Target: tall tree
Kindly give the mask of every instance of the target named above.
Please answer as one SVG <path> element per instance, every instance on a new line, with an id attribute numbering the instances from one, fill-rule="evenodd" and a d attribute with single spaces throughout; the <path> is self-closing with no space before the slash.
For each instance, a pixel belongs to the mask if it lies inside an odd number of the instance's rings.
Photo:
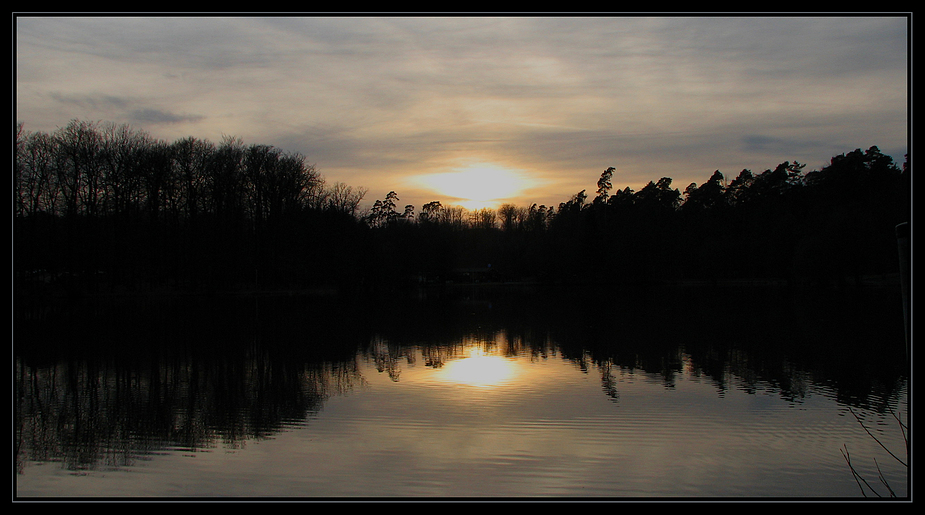
<path id="1" fill-rule="evenodd" d="M 594 203 L 604 203 L 608 200 L 609 192 L 612 188 L 612 178 L 616 168 L 610 167 L 603 171 L 597 183 L 597 195 L 594 200 Z"/>

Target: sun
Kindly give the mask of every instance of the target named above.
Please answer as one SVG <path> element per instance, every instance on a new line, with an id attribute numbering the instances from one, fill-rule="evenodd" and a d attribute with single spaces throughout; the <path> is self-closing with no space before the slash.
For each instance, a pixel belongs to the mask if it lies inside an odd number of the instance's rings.
<path id="1" fill-rule="evenodd" d="M 424 186 L 435 191 L 440 194 L 457 199 L 456 203 L 470 210 L 496 207 L 503 202 L 517 196 L 530 186 L 529 180 L 524 177 L 521 172 L 497 165 L 482 163 L 477 163 L 449 172 L 424 175 L 417 177 L 418 182 Z"/>

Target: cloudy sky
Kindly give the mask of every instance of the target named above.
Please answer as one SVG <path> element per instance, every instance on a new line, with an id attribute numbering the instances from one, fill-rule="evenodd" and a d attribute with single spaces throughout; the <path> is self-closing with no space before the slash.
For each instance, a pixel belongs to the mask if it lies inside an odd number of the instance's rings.
<path id="1" fill-rule="evenodd" d="M 652 180 L 670 176 L 678 189 L 707 180 L 717 168 L 730 179 L 745 167 L 757 173 L 794 159 L 818 170 L 834 155 L 875 145 L 901 163 L 907 150 L 908 102 L 908 18 L 900 16 L 681 16 L 420 17 L 376 16 L 115 17 L 23 15 L 15 19 L 16 118 L 27 130 L 51 132 L 75 119 L 126 124 L 169 142 L 188 136 L 220 142 L 224 134 L 306 155 L 328 181 L 368 188 L 368 202 L 396 190 L 402 203 L 418 206 L 433 200 L 475 208 L 471 200 L 556 205 L 584 188 L 593 194 L 600 172 L 615 166 L 614 187 L 639 189 Z"/>

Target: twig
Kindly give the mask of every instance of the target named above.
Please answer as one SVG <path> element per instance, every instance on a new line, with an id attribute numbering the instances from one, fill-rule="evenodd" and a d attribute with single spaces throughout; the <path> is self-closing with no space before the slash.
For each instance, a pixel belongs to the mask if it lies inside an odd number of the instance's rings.
<path id="1" fill-rule="evenodd" d="M 867 482 L 854 468 L 850 460 L 849 454 L 847 450 L 847 445 L 844 445 L 844 450 L 841 451 L 856 481 L 863 496 L 868 497 L 861 483 L 865 485 L 875 494 L 879 497 L 881 497 Z"/>
<path id="2" fill-rule="evenodd" d="M 881 469 L 880 468 L 879 464 L 875 458 L 874 461 L 878 471 L 878 477 L 883 485 L 886 487 L 889 492 L 891 497 L 896 497 L 896 495 L 884 477 Z"/>
<path id="3" fill-rule="evenodd" d="M 891 414 L 897 422 L 899 426 L 903 436 L 903 438 L 906 444 L 907 455 L 908 453 L 908 445 L 909 441 L 906 433 L 907 427 L 902 421 L 898 413 L 893 413 L 892 409 L 890 409 Z"/>
<path id="4" fill-rule="evenodd" d="M 872 438 L 891 456 L 901 464 L 904 466 L 909 466 L 902 459 L 898 457 L 883 444 L 880 440 L 876 438 L 864 424 L 859 417 L 849 406 L 848 410 L 855 416 L 861 426 L 868 434 Z M 905 432 L 903 429 L 904 439 L 905 437 Z M 901 428 L 903 427 L 900 422 Z M 908 439 L 907 442 L 908 447 Z"/>

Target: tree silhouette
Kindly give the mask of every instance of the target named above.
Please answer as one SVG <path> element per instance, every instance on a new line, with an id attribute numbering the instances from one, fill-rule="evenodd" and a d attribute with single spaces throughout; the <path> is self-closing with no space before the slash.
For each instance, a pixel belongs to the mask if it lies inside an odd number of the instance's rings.
<path id="1" fill-rule="evenodd" d="M 602 203 L 607 201 L 609 194 L 609 192 L 612 188 L 612 178 L 616 168 L 608 167 L 602 174 L 597 183 L 598 188 L 596 193 L 598 193 L 594 200 L 595 203 Z"/>
<path id="2" fill-rule="evenodd" d="M 898 266 L 894 233 L 895 225 L 911 219 L 911 171 L 906 162 L 901 169 L 875 146 L 834 156 L 826 167 L 808 172 L 800 162 L 786 161 L 757 175 L 744 169 L 731 182 L 717 169 L 701 184 L 692 183 L 681 193 L 666 176 L 639 189 L 614 188 L 617 170 L 608 166 L 599 176 L 592 201 L 583 189 L 555 207 L 536 204 L 470 211 L 435 200 L 424 204 L 418 214 L 411 204 L 398 211 L 398 193 L 391 191 L 364 212 L 360 206 L 368 190 L 339 183 L 328 184 L 303 155 L 225 135 L 218 144 L 188 136 L 168 144 L 127 126 L 74 120 L 52 133 L 30 132 L 17 125 L 13 184 L 14 278 L 17 294 L 45 289 L 84 292 L 97 290 L 291 288 L 328 287 L 389 291 L 399 285 L 450 281 L 459 270 L 492 264 L 493 280 L 598 285 L 688 279 L 716 280 L 754 278 L 832 284 L 859 283 L 864 276 L 895 274 Z"/>

